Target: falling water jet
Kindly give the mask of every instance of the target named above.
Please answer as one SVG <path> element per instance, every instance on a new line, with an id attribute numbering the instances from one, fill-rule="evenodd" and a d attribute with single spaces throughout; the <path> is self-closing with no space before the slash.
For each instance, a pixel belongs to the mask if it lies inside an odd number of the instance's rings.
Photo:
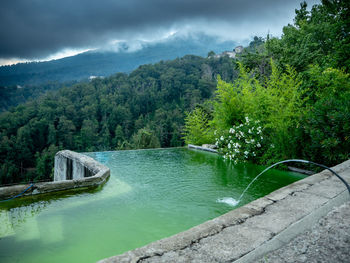
<path id="1" fill-rule="evenodd" d="M 218 199 L 217 202 L 220 202 L 229 204 L 234 206 L 240 203 L 243 197 L 246 192 L 255 181 L 264 173 L 270 169 L 280 164 L 290 162 L 299 162 L 303 163 L 312 164 L 326 169 L 330 171 L 344 183 L 350 195 L 350 187 L 349 185 L 343 178 L 330 168 L 324 165 L 320 164 L 310 161 L 299 159 L 288 159 L 290 160 L 286 160 L 278 162 L 270 166 L 265 169 L 254 178 L 248 185 L 245 189 L 240 196 L 238 200 L 236 200 L 232 198 L 232 200 L 228 200 L 227 198 Z M 235 202 L 232 201 L 234 200 Z"/>
<path id="2" fill-rule="evenodd" d="M 235 206 L 239 203 L 239 201 L 231 197 L 226 197 L 222 198 L 217 199 L 217 201 L 215 202 L 220 203 L 224 203 L 226 204 L 234 207 Z"/>

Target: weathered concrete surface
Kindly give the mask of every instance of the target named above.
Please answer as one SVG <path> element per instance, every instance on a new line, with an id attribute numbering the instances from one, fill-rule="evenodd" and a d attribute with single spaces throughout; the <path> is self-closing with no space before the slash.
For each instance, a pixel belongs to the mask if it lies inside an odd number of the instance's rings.
<path id="1" fill-rule="evenodd" d="M 288 243 L 284 244 L 281 248 L 263 256 L 258 262 L 263 263 L 270 262 L 268 263 L 301 262 L 350 262 L 350 202 L 348 202 L 338 207 L 337 207 L 330 212 L 327 216 L 321 219 L 309 230 L 298 236 Z"/>
<path id="2" fill-rule="evenodd" d="M 70 158 L 73 160 L 73 163 L 77 163 L 75 168 L 73 164 L 73 170 L 74 173 L 74 169 L 79 172 L 84 171 L 84 166 L 91 172 L 92 176 L 88 177 L 82 177 L 81 175 L 77 175 L 74 180 L 62 180 L 50 182 L 34 183 L 30 188 L 31 184 L 10 186 L 6 187 L 0 187 L 0 200 L 2 200 L 13 197 L 19 194 L 23 193 L 23 195 L 30 195 L 41 194 L 51 192 L 75 189 L 80 188 L 86 188 L 95 187 L 102 184 L 106 182 L 110 175 L 110 169 L 90 157 L 71 151 L 65 150 L 57 153 L 56 156 L 64 156 L 65 159 Z M 57 166 L 60 166 L 61 171 L 65 172 L 66 170 L 64 162 L 60 162 L 64 159 L 59 157 L 60 161 Z M 59 178 L 63 179 L 63 175 L 59 175 Z M 24 194 L 23 192 L 29 187 L 30 187 Z M 55 164 L 55 168 L 56 170 L 56 162 Z"/>
<path id="3" fill-rule="evenodd" d="M 343 184 L 328 171 L 324 171 L 280 189 L 266 196 L 235 210 L 176 235 L 127 252 L 123 254 L 99 261 L 104 263 L 111 262 L 235 262 L 256 262 L 269 252 L 280 248 L 297 236 L 311 228 L 315 223 L 336 207 L 341 205 L 350 199 L 349 194 Z M 332 168 L 350 182 L 350 160 Z M 345 242 L 350 242 L 348 237 Z"/>
<path id="4" fill-rule="evenodd" d="M 80 179 L 91 176 L 106 168 L 106 167 L 92 158 L 82 154 L 67 150 L 63 150 L 56 153 L 55 158 L 54 181 L 70 180 L 68 177 L 68 173 L 70 172 L 71 179 L 75 180 Z M 69 162 L 66 161 L 70 161 L 71 167 L 68 167 Z"/>

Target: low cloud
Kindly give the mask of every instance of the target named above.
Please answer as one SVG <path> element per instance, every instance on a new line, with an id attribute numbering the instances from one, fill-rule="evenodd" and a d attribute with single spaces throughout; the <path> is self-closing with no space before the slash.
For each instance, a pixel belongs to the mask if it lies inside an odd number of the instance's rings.
<path id="1" fill-rule="evenodd" d="M 0 14 L 0 59 L 14 58 L 31 59 L 43 58 L 65 49 L 89 49 L 107 45 L 117 40 L 141 40 L 150 41 L 159 40 L 171 32 L 186 34 L 193 32 L 204 32 L 224 39 L 241 40 L 246 39 L 254 35 L 266 35 L 268 31 L 273 34 L 280 34 L 283 25 L 292 22 L 295 8 L 299 8 L 299 0 L 215 0 L 126 0 L 59 0 L 37 0 L 33 1 L 23 0 L 2 0 Z M 309 6 L 318 1 L 310 0 Z"/>

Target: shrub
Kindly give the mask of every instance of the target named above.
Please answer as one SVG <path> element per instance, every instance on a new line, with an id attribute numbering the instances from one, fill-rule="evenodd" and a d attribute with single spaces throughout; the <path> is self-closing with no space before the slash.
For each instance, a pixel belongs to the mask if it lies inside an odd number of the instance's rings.
<path id="1" fill-rule="evenodd" d="M 234 125 L 227 131 L 216 139 L 216 145 L 219 149 L 219 151 L 225 159 L 233 160 L 236 165 L 239 162 L 253 161 L 257 159 L 262 153 L 263 146 L 265 142 L 262 131 L 262 127 L 260 125 L 260 121 L 250 119 L 246 115 L 245 122 L 239 125 Z"/>
<path id="2" fill-rule="evenodd" d="M 259 82 L 253 74 L 249 73 L 241 64 L 239 78 L 232 84 L 227 83 L 219 79 L 218 86 L 214 103 L 214 114 L 213 124 L 215 129 L 224 131 L 236 123 L 241 123 L 245 116 L 250 116 L 255 119 L 261 120 L 261 124 L 264 128 L 266 136 L 266 140 L 269 145 L 274 145 L 274 147 L 269 147 L 260 161 L 263 163 L 274 162 L 277 160 L 296 157 L 300 146 L 298 145 L 300 120 L 304 110 L 303 105 L 305 99 L 302 99 L 303 94 L 300 90 L 301 81 L 297 73 L 292 68 L 287 66 L 284 74 L 271 60 L 271 76 L 263 83 Z"/>

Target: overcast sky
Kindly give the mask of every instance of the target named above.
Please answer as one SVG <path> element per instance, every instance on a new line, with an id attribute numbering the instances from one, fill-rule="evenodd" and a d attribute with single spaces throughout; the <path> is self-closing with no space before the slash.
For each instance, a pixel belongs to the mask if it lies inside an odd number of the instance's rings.
<path id="1" fill-rule="evenodd" d="M 299 7 L 300 0 L 1 0 L 0 11 L 0 65 L 18 61 L 47 59 L 71 55 L 75 53 L 112 44 L 120 40 L 139 40 L 156 41 L 176 32 L 178 34 L 186 34 L 194 32 L 202 32 L 222 38 L 243 42 L 255 35 L 264 36 L 269 32 L 275 36 L 280 36 L 283 26 L 293 22 L 294 10 Z M 309 7 L 320 1 L 315 0 L 307 0 Z"/>

